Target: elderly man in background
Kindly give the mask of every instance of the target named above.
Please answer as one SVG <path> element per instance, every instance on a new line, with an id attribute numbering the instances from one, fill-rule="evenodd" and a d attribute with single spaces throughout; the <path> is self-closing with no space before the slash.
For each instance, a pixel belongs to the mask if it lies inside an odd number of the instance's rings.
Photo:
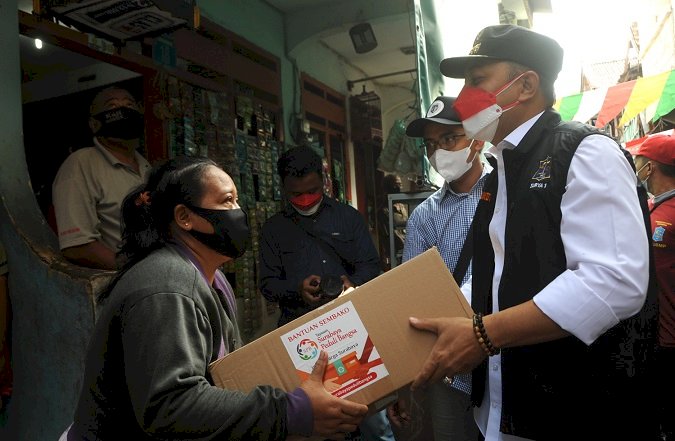
<path id="1" fill-rule="evenodd" d="M 147 160 L 137 152 L 144 129 L 144 121 L 137 102 L 127 90 L 117 87 L 110 87 L 99 92 L 92 101 L 90 108 L 89 126 L 94 136 L 94 146 L 78 150 L 70 154 L 61 166 L 53 184 L 53 200 L 60 247 L 64 256 L 73 263 L 87 267 L 112 270 L 117 268 L 116 255 L 121 240 L 120 213 L 123 199 L 129 192 L 145 182 L 150 166 Z"/>

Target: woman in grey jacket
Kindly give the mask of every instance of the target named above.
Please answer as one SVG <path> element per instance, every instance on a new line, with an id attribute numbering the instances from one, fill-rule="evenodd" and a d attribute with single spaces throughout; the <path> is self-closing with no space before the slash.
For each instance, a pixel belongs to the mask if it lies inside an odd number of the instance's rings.
<path id="1" fill-rule="evenodd" d="M 231 287 L 219 269 L 224 263 L 242 255 L 250 241 L 246 215 L 237 203 L 237 190 L 231 178 L 212 161 L 204 158 L 178 157 L 154 168 L 146 185 L 126 197 L 123 207 L 123 243 L 121 253 L 128 262 L 99 299 L 104 303 L 90 343 L 82 389 L 73 424 L 65 435 L 68 440 L 98 440 L 117 439 L 121 430 L 127 440 L 185 439 L 208 440 L 279 440 L 291 435 L 335 437 L 354 430 L 367 411 L 367 407 L 332 396 L 324 388 L 322 380 L 327 354 L 322 354 L 309 379 L 289 393 L 267 386 L 260 386 L 248 394 L 214 387 L 208 373 L 208 364 L 240 346 L 241 342 L 236 322 L 235 302 Z"/>

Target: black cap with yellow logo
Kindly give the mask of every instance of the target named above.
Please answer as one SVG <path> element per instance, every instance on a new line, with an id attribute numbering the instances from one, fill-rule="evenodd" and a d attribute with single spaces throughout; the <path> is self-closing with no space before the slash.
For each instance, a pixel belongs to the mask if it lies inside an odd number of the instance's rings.
<path id="1" fill-rule="evenodd" d="M 562 67 L 563 49 L 556 41 L 546 36 L 520 26 L 512 25 L 497 25 L 487 27 L 480 31 L 468 56 L 445 58 L 440 65 L 440 69 L 443 75 L 453 78 L 464 78 L 467 69 L 478 60 L 512 61 L 534 70 L 540 75 L 552 80 L 556 79 Z"/>

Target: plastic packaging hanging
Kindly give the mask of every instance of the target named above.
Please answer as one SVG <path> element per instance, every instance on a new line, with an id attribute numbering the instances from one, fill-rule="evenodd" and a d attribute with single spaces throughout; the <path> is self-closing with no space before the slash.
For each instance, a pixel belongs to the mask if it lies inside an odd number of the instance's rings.
<path id="1" fill-rule="evenodd" d="M 422 174 L 422 154 L 414 139 L 405 135 L 406 122 L 400 118 L 394 122 L 388 134 L 385 144 L 378 160 L 378 169 L 385 172 L 401 175 L 418 175 Z"/>

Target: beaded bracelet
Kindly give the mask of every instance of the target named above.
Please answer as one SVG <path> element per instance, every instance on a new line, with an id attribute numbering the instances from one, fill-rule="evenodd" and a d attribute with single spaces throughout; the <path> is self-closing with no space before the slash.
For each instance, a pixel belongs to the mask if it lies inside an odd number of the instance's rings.
<path id="1" fill-rule="evenodd" d="M 500 353 L 500 348 L 495 347 L 487 335 L 483 322 L 481 313 L 475 313 L 473 316 L 473 325 L 476 336 L 481 347 L 489 357 Z"/>

